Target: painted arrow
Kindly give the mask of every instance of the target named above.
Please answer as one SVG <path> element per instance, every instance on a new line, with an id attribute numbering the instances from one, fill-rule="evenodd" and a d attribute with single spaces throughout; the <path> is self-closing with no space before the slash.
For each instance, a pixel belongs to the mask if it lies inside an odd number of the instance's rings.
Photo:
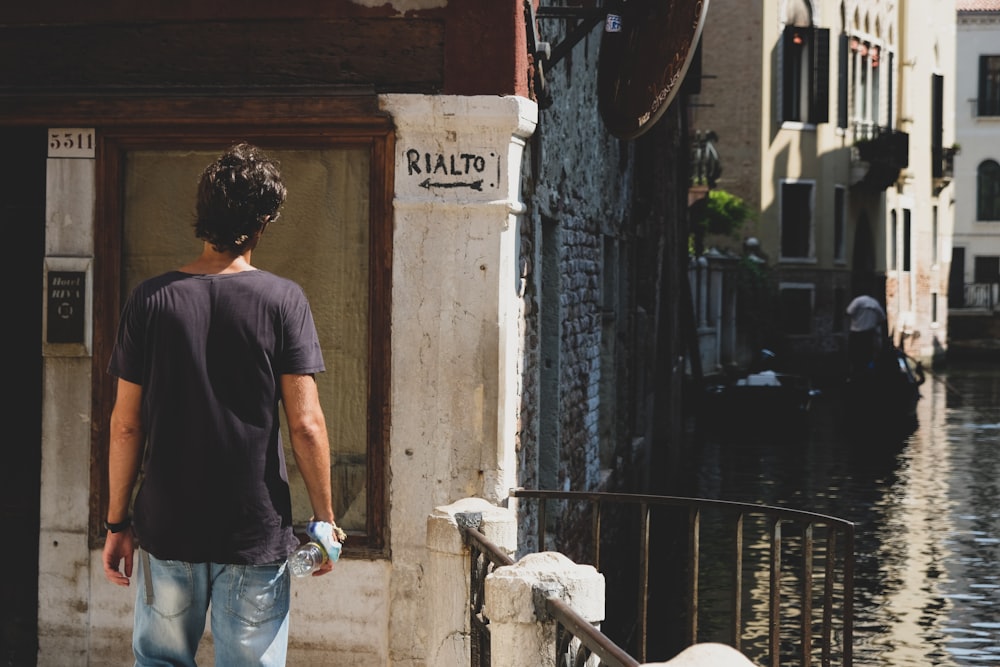
<path id="1" fill-rule="evenodd" d="M 451 188 L 465 187 L 480 191 L 482 190 L 483 181 L 481 180 L 470 182 L 456 182 L 452 183 L 434 182 L 428 178 L 419 184 L 422 187 L 429 189 L 432 187 Z"/>

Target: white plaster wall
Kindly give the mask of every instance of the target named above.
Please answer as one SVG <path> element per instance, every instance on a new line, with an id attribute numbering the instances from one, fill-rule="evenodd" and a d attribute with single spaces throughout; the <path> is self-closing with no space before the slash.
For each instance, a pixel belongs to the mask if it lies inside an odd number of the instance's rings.
<path id="1" fill-rule="evenodd" d="M 955 184 L 946 185 L 938 194 L 934 190 L 931 157 L 931 126 L 932 74 L 943 75 L 943 146 L 950 146 L 955 142 L 956 36 L 954 3 L 923 1 L 899 5 L 900 47 L 899 58 L 899 128 L 910 134 L 909 165 L 901 176 L 902 187 L 897 191 L 891 188 L 886 193 L 887 211 L 910 207 L 912 211 L 911 233 L 912 255 L 911 271 L 904 273 L 889 272 L 887 307 L 890 329 L 907 334 L 906 348 L 909 354 L 925 362 L 932 360 L 947 346 L 947 295 L 950 247 L 947 242 L 953 233 Z M 938 301 L 937 320 L 934 319 L 932 297 L 936 292 Z M 933 233 L 933 209 L 937 206 L 937 238 Z M 933 257 L 937 245 L 937 262 Z"/>
<path id="2" fill-rule="evenodd" d="M 961 152 L 955 159 L 955 221 L 954 246 L 966 247 L 965 282 L 972 282 L 974 278 L 974 257 L 979 256 L 1000 256 L 1000 223 L 977 222 L 976 192 L 977 166 L 986 159 L 1000 160 L 1000 117 L 976 117 L 976 101 L 978 97 L 979 55 L 996 54 L 1000 47 L 1000 11 L 984 16 L 959 17 L 957 26 L 956 69 L 957 74 L 955 104 L 956 116 L 956 140 L 961 146 Z"/>
<path id="3" fill-rule="evenodd" d="M 433 607 L 433 591 L 425 590 L 426 517 L 435 507 L 468 497 L 480 497 L 500 503 L 516 483 L 513 431 L 516 423 L 517 275 L 517 217 L 521 212 L 519 188 L 523 142 L 536 127 L 537 105 L 519 97 L 382 96 L 381 107 L 392 115 L 396 125 L 392 337 L 390 533 L 393 553 L 392 596 L 389 631 L 391 665 L 423 665 L 428 610 Z M 483 156 L 486 166 L 483 172 L 466 170 L 461 155 Z M 448 185 L 481 181 L 478 188 L 421 185 L 429 180 Z M 439 155 L 449 164 L 446 172 L 435 168 Z M 459 168 L 451 169 L 451 156 L 458 156 Z M 428 175 L 425 156 L 430 155 L 432 171 Z M 422 158 L 413 166 L 411 150 Z"/>
<path id="4" fill-rule="evenodd" d="M 89 617 L 94 613 L 90 600 L 90 579 L 88 573 L 92 558 L 87 546 L 90 488 L 90 357 L 77 354 L 62 356 L 43 350 L 43 396 L 39 544 L 39 582 L 38 627 L 40 638 L 39 665 L 86 665 Z M 93 255 L 93 216 L 95 164 L 92 159 L 54 159 L 47 162 L 46 231 L 46 255 L 88 259 Z"/>
<path id="5" fill-rule="evenodd" d="M 434 592 L 426 587 L 426 518 L 434 507 L 475 495 L 500 503 L 517 481 L 513 438 L 517 417 L 520 301 L 518 291 L 518 217 L 523 213 L 519 190 L 523 142 L 534 130 L 538 110 L 533 102 L 515 97 L 440 97 L 393 95 L 380 100 L 396 123 L 392 332 L 392 425 L 388 457 L 391 561 L 343 559 L 330 576 L 294 582 L 289 664 L 363 666 L 389 664 L 407 667 L 425 664 L 427 630 L 434 607 Z M 100 551 L 87 549 L 87 529 L 90 494 L 90 442 L 91 360 L 89 356 L 46 357 L 43 408 L 39 599 L 39 665 L 129 665 L 133 591 L 112 586 L 104 580 Z M 46 255 L 93 258 L 94 164 L 93 160 L 49 160 Z M 432 169 L 430 176 L 443 186 L 421 185 L 429 174 L 412 172 L 409 149 L 447 160 L 446 170 Z M 201 664 L 212 665 L 210 637 L 205 636 Z M 466 163 L 464 155 L 484 158 Z M 470 181 L 475 187 L 453 185 Z"/>

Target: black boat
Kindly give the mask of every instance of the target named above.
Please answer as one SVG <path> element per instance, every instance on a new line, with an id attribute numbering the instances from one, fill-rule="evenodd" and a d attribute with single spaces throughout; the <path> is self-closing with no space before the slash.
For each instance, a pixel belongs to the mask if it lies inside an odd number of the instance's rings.
<path id="1" fill-rule="evenodd" d="M 921 364 L 906 354 L 902 347 L 895 344 L 893 334 L 886 332 L 886 313 L 880 302 L 868 295 L 859 295 L 847 306 L 846 313 L 850 320 L 850 329 L 848 341 L 848 368 L 843 390 L 844 424 L 853 430 L 856 435 L 874 436 L 866 439 L 884 440 L 888 437 L 893 440 L 910 435 L 917 429 L 917 405 L 920 398 L 920 386 L 925 380 Z"/>
<path id="2" fill-rule="evenodd" d="M 860 431 L 880 436 L 909 436 L 918 427 L 917 406 L 921 397 L 920 386 L 926 381 L 922 364 L 908 355 L 900 348 L 887 341 L 881 353 L 870 364 L 853 369 L 846 379 L 843 391 L 845 418 Z"/>
<path id="3" fill-rule="evenodd" d="M 813 385 L 808 376 L 772 369 L 775 354 L 765 348 L 751 372 L 726 382 L 712 385 L 706 388 L 706 410 L 703 417 L 709 425 L 721 430 L 743 435 L 755 434 L 764 437 L 778 437 L 798 435 L 807 425 L 807 418 L 812 402 L 820 393 Z"/>

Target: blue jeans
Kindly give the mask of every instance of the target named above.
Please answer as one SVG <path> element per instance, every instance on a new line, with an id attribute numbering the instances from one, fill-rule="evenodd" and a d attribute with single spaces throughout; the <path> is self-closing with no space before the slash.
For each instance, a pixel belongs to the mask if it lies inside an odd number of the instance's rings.
<path id="1" fill-rule="evenodd" d="M 285 666 L 287 649 L 290 595 L 290 576 L 285 563 L 257 566 L 160 560 L 141 550 L 139 557 L 138 583 L 134 622 L 133 643 L 136 667 L 196 667 L 195 655 L 205 627 L 207 613 L 210 608 L 216 667 L 240 667 L 256 665 L 274 667 Z"/>

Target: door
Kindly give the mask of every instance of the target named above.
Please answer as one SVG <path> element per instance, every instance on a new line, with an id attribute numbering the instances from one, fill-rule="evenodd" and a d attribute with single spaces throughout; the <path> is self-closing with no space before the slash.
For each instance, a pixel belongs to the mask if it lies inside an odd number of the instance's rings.
<path id="1" fill-rule="evenodd" d="M 279 162 L 289 195 L 278 220 L 270 226 L 253 255 L 254 265 L 300 283 L 311 303 L 327 370 L 316 377 L 330 435 L 334 499 L 338 522 L 351 536 L 345 555 L 382 556 L 385 552 L 384 453 L 388 414 L 388 282 L 391 230 L 386 173 L 388 125 L 377 121 L 367 130 L 312 132 L 304 129 L 297 134 L 247 136 Z M 95 316 L 94 388 L 97 408 L 95 438 L 92 446 L 97 494 L 106 489 L 107 416 L 111 407 L 111 381 L 105 372 L 121 303 L 139 281 L 187 263 L 202 251 L 192 226 L 198 179 L 202 171 L 232 140 L 212 133 L 176 135 L 105 129 L 99 139 L 102 161 L 98 178 L 104 185 L 98 209 L 95 303 L 117 304 Z M 295 523 L 305 525 L 311 513 L 305 488 L 288 446 L 287 430 L 284 439 Z M 94 518 L 102 517 L 107 498 L 94 497 Z"/>
<path id="2" fill-rule="evenodd" d="M 956 246 L 952 251 L 950 275 L 949 276 L 949 287 L 948 300 L 951 308 L 960 308 L 965 307 L 965 292 L 964 288 L 965 280 L 965 248 Z"/>

